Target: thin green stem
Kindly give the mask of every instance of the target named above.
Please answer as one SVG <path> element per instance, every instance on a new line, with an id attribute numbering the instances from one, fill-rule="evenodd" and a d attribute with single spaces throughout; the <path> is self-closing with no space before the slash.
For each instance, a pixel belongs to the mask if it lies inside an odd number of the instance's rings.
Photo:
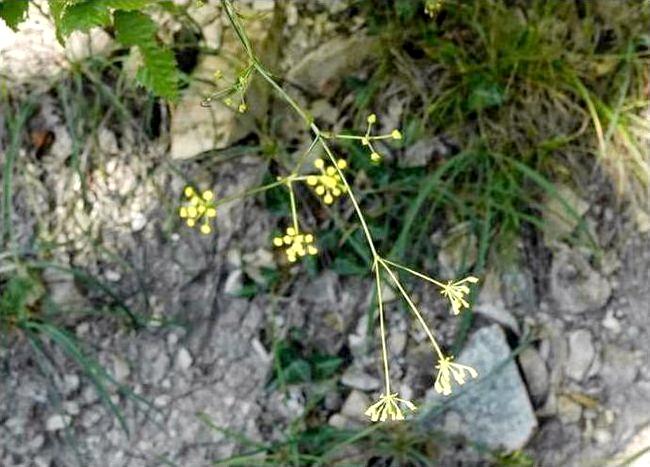
<path id="1" fill-rule="evenodd" d="M 393 266 L 399 268 L 408 272 L 416 276 L 432 283 L 439 287 L 444 288 L 446 285 L 428 276 L 418 272 L 405 266 L 399 264 L 386 259 L 383 259 L 384 262 Z"/>
<path id="2" fill-rule="evenodd" d="M 387 272 L 414 314 L 420 323 L 430 340 L 434 349 L 438 355 L 439 359 L 443 359 L 444 355 L 430 329 L 410 297 L 395 274 L 390 268 L 385 260 L 380 259 L 379 262 Z"/>
<path id="3" fill-rule="evenodd" d="M 242 43 L 248 56 L 251 60 L 255 69 L 280 95 L 310 127 L 314 134 L 316 139 L 318 140 L 341 178 L 353 205 L 357 216 L 361 224 L 373 257 L 373 261 L 379 259 L 373 240 L 366 222 L 359 205 L 344 174 L 337 164 L 334 156 L 331 150 L 323 138 L 323 134 L 313 121 L 291 96 L 288 95 L 258 60 L 254 55 L 250 47 L 250 43 L 233 10 L 231 0 L 221 0 L 224 6 L 229 19 Z"/>
<path id="4" fill-rule="evenodd" d="M 300 116 L 307 124 L 312 124 L 312 120 L 302 108 L 296 103 L 294 99 L 289 96 L 271 76 L 269 72 L 253 57 L 251 57 L 254 61 L 254 66 L 256 70 L 274 89 L 280 93 L 283 98 Z"/>
<path id="5" fill-rule="evenodd" d="M 352 203 L 356 214 L 360 222 L 373 257 L 373 262 L 382 258 L 378 254 L 367 224 L 354 194 L 342 170 L 339 168 L 335 157 L 331 150 L 325 141 L 319 137 L 321 144 L 330 161 L 337 171 Z M 320 132 L 317 127 L 312 123 L 312 129 L 318 136 Z"/>
<path id="6" fill-rule="evenodd" d="M 382 356 L 384 368 L 385 386 L 385 394 L 390 395 L 390 383 L 386 337 L 382 296 L 380 272 L 377 260 L 374 265 L 375 275 L 376 280 L 377 298 L 379 315 L 382 350 Z"/>
<path id="7" fill-rule="evenodd" d="M 287 180 L 296 180 L 291 176 L 282 178 L 275 182 L 265 185 L 248 190 L 240 193 L 225 197 L 221 198 L 215 202 L 215 207 L 234 201 L 238 199 L 246 197 L 266 191 L 273 188 L 287 183 Z"/>
<path id="8" fill-rule="evenodd" d="M 302 154 L 297 162 L 293 172 L 296 174 L 298 173 L 303 164 L 305 159 L 311 152 L 318 142 L 318 138 L 314 138 L 310 144 L 310 145 L 306 151 Z"/>
<path id="9" fill-rule="evenodd" d="M 292 217 L 293 226 L 296 234 L 299 234 L 299 229 L 296 204 L 295 196 L 293 189 L 291 179 L 287 183 L 289 191 Z"/>
<path id="10" fill-rule="evenodd" d="M 335 134 L 334 137 L 334 138 L 339 139 L 343 139 L 360 140 L 364 138 L 364 136 L 354 135 L 339 134 Z"/>

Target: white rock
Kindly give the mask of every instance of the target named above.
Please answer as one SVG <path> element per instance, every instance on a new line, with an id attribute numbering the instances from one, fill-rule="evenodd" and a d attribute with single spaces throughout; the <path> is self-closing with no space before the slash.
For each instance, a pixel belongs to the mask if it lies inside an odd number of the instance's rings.
<path id="1" fill-rule="evenodd" d="M 66 413 L 70 415 L 78 415 L 80 412 L 80 408 L 78 403 L 74 401 L 67 401 L 63 402 L 63 407 Z"/>
<path id="2" fill-rule="evenodd" d="M 603 327 L 608 330 L 615 334 L 619 334 L 621 330 L 621 324 L 619 320 L 614 316 L 614 312 L 611 310 L 607 310 L 605 317 L 602 322 Z"/>
<path id="3" fill-rule="evenodd" d="M 49 432 L 61 430 L 68 426 L 72 418 L 66 415 L 57 414 L 49 417 L 46 422 L 46 431 L 51 431 Z"/>
<path id="4" fill-rule="evenodd" d="M 63 391 L 65 395 L 69 395 L 78 389 L 80 384 L 80 380 L 78 375 L 74 374 L 66 374 L 64 376 L 63 387 Z"/>
<path id="5" fill-rule="evenodd" d="M 234 295 L 241 291 L 243 286 L 243 272 L 240 268 L 235 270 L 231 271 L 225 281 L 223 290 L 225 294 Z"/>
<path id="6" fill-rule="evenodd" d="M 584 329 L 580 329 L 571 332 L 568 339 L 569 345 L 569 357 L 566 363 L 565 372 L 568 376 L 577 381 L 581 381 L 585 376 L 595 357 L 595 349 L 592 340 L 592 336 L 589 330 Z"/>
<path id="7" fill-rule="evenodd" d="M 646 467 L 650 465 L 650 450 L 647 449 L 650 444 L 650 424 L 644 428 L 638 431 L 622 450 L 620 454 L 616 457 L 618 461 L 615 465 L 621 465 L 622 467 L 624 460 L 630 463 L 625 463 L 625 467 Z"/>
<path id="8" fill-rule="evenodd" d="M 147 221 L 147 219 L 145 215 L 139 212 L 137 212 L 132 214 L 131 221 L 131 228 L 133 232 L 137 232 L 142 230 L 146 225 Z"/>
<path id="9" fill-rule="evenodd" d="M 106 280 L 112 282 L 116 282 L 120 280 L 121 279 L 121 275 L 118 271 L 111 269 L 109 269 L 105 271 L 104 276 Z"/>
<path id="10" fill-rule="evenodd" d="M 73 62 L 80 62 L 90 57 L 105 56 L 111 53 L 114 48 L 114 41 L 112 37 L 101 28 L 93 28 L 86 33 L 75 31 L 65 40 L 65 53 L 68 59 Z"/>
<path id="11" fill-rule="evenodd" d="M 175 364 L 177 368 L 183 371 L 187 370 L 191 367 L 193 363 L 193 359 L 189 351 L 185 347 L 181 347 L 176 355 L 176 359 Z"/>
<path id="12" fill-rule="evenodd" d="M 117 382 L 121 383 L 125 383 L 130 374 L 130 369 L 129 364 L 125 360 L 118 356 L 113 356 L 113 374 Z"/>

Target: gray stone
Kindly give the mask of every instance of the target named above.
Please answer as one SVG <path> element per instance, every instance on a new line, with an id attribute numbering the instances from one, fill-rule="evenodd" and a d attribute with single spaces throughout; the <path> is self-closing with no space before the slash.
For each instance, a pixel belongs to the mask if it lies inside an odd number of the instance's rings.
<path id="1" fill-rule="evenodd" d="M 186 371 L 191 367 L 193 363 L 193 359 L 189 351 L 185 347 L 181 347 L 176 355 L 175 366 L 182 371 Z"/>
<path id="2" fill-rule="evenodd" d="M 592 340 L 592 335 L 587 329 L 580 329 L 571 332 L 568 338 L 569 346 L 569 357 L 566 363 L 565 371 L 566 375 L 577 381 L 582 380 L 586 374 L 595 357 L 595 349 Z"/>
<path id="3" fill-rule="evenodd" d="M 589 263 L 579 252 L 563 248 L 554 254 L 550 274 L 550 292 L 555 304 L 561 312 L 576 313 L 581 313 L 586 311 L 599 309 L 605 305 L 611 295 L 611 284 L 593 269 Z"/>
<path id="4" fill-rule="evenodd" d="M 364 420 L 365 416 L 364 414 L 371 402 L 368 396 L 364 393 L 358 390 L 353 390 L 346 399 L 341 410 L 341 415 L 354 420 Z"/>
<path id="5" fill-rule="evenodd" d="M 108 56 L 115 47 L 115 40 L 105 31 L 101 28 L 93 28 L 87 32 L 74 31 L 65 41 L 65 53 L 68 59 L 72 62 L 80 62 L 91 57 L 104 56 Z"/>
<path id="6" fill-rule="evenodd" d="M 129 376 L 131 371 L 128 363 L 122 358 L 118 356 L 113 356 L 113 375 L 118 383 L 122 383 L 126 382 L 126 381 Z"/>
<path id="7" fill-rule="evenodd" d="M 64 429 L 70 422 L 70 417 L 66 415 L 56 414 L 49 417 L 46 422 L 46 431 L 58 431 Z"/>
<path id="8" fill-rule="evenodd" d="M 534 402 L 539 403 L 543 402 L 547 395 L 549 387 L 549 374 L 544 361 L 537 351 L 532 347 L 527 347 L 521 351 L 518 357 L 519 363 L 530 394 Z"/>
<path id="9" fill-rule="evenodd" d="M 208 38 L 219 37 L 218 42 L 212 46 L 220 48 L 219 55 L 202 55 L 196 67 L 193 71 L 190 83 L 172 112 L 170 134 L 171 141 L 170 154 L 171 159 L 188 159 L 209 150 L 225 148 L 250 133 L 254 127 L 254 118 L 265 115 L 268 107 L 268 85 L 258 86 L 253 79 L 245 95 L 249 108 L 245 113 L 240 113 L 235 109 L 231 109 L 217 99 L 211 102 L 209 108 L 201 105 L 206 98 L 218 91 L 227 88 L 237 81 L 240 70 L 238 60 L 245 61 L 243 50 L 240 43 L 231 28 L 222 29 L 217 20 L 206 24 L 208 18 L 219 18 L 218 14 L 209 13 L 205 10 L 215 10 L 216 6 L 208 4 L 196 10 L 195 18 L 198 23 L 203 25 L 203 37 Z M 269 36 L 272 30 L 273 13 L 266 13 L 262 15 L 255 15 L 247 20 L 247 32 L 254 48 L 258 48 Z M 272 53 L 267 53 L 265 63 L 272 66 Z M 223 73 L 223 78 L 215 80 L 216 71 Z M 238 97 L 234 95 L 235 106 L 238 106 Z"/>
<path id="10" fill-rule="evenodd" d="M 371 376 L 359 369 L 352 366 L 347 369 L 342 376 L 341 381 L 343 385 L 364 391 L 372 391 L 380 388 L 380 382 L 376 377 Z"/>
<path id="11" fill-rule="evenodd" d="M 235 269 L 229 273 L 225 281 L 224 288 L 224 293 L 230 295 L 235 295 L 241 291 L 243 287 L 243 271 L 240 269 Z"/>
<path id="12" fill-rule="evenodd" d="M 578 225 L 582 216 L 586 213 L 589 208 L 589 204 L 575 193 L 570 187 L 563 185 L 558 185 L 556 196 L 548 198 L 543 209 L 544 231 L 544 237 L 547 245 L 566 237 L 572 233 Z"/>
<path id="13" fill-rule="evenodd" d="M 561 394 L 558 398 L 557 407 L 557 412 L 558 416 L 562 422 L 566 424 L 575 423 L 579 422 L 581 418 L 582 414 L 582 407 L 577 403 L 570 398 Z"/>
<path id="14" fill-rule="evenodd" d="M 346 76 L 359 67 L 365 59 L 371 56 L 376 50 L 377 41 L 373 38 L 359 34 L 349 37 L 337 37 L 321 45 L 315 50 L 309 53 L 289 71 L 287 78 L 288 82 L 296 83 L 301 88 L 327 96 L 331 96 L 336 92 L 340 85 L 342 77 Z"/>
<path id="15" fill-rule="evenodd" d="M 431 161 L 434 151 L 434 144 L 431 139 L 420 139 L 405 150 L 403 157 L 398 158 L 398 166 L 402 168 L 407 168 L 424 167 Z"/>
<path id="16" fill-rule="evenodd" d="M 66 396 L 74 392 L 79 388 L 80 384 L 80 380 L 78 375 L 74 374 L 65 374 L 63 380 L 63 392 Z"/>
<path id="17" fill-rule="evenodd" d="M 478 244 L 476 236 L 470 230 L 471 226 L 467 223 L 463 223 L 457 225 L 447 233 L 438 255 L 438 260 L 441 274 L 444 279 L 455 279 L 459 271 L 473 265 L 476 261 L 478 253 Z"/>
<path id="18" fill-rule="evenodd" d="M 444 428 L 450 433 L 462 435 L 473 441 L 481 443 L 492 449 L 518 450 L 522 448 L 531 437 L 538 424 L 525 387 L 516 365 L 511 359 L 511 350 L 508 345 L 504 331 L 497 324 L 477 330 L 470 338 L 466 347 L 457 359 L 459 363 L 471 366 L 479 372 L 478 378 L 470 380 L 461 388 L 455 387 L 456 398 L 449 399 L 435 393 L 433 401 L 442 404 L 439 411 L 432 411 L 425 415 L 423 420 L 426 426 L 436 429 L 445 418 L 454 421 Z M 457 415 L 448 416 L 449 412 Z"/>

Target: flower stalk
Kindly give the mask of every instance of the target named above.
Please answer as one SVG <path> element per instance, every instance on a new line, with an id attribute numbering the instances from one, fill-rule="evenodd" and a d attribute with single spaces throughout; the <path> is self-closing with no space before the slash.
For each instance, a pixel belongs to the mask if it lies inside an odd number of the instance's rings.
<path id="1" fill-rule="evenodd" d="M 401 270 L 436 285 L 451 304 L 453 315 L 470 306 L 465 297 L 470 291 L 467 284 L 474 284 L 479 281 L 473 275 L 459 281 L 443 282 L 384 258 L 379 253 L 358 200 L 344 172 L 347 162 L 336 157 L 327 140 L 332 138 L 358 140 L 370 150 L 370 157 L 373 162 L 379 162 L 381 157 L 373 145 L 373 141 L 390 139 L 401 140 L 403 134 L 397 129 L 386 135 L 372 135 L 371 130 L 377 119 L 373 113 L 367 119 L 368 126 L 364 135 L 330 134 L 321 130 L 307 113 L 280 85 L 256 57 L 248 37 L 230 0 L 220 0 L 230 22 L 242 44 L 252 69 L 260 75 L 298 115 L 312 132 L 315 138 L 290 175 L 260 189 L 246 192 L 252 194 L 283 184 L 288 187 L 290 196 L 292 223 L 284 236 L 276 237 L 273 242 L 277 247 L 287 247 L 287 254 L 291 263 L 299 257 L 316 253 L 317 249 L 312 245 L 313 235 L 300 233 L 296 203 L 293 187 L 293 182 L 306 181 L 323 200 L 325 204 L 332 204 L 336 198 L 344 194 L 349 198 L 371 253 L 370 269 L 374 272 L 381 343 L 381 354 L 384 377 L 384 390 L 378 401 L 371 405 L 366 412 L 372 421 L 403 420 L 402 406 L 412 411 L 417 409 L 412 402 L 398 397 L 397 393 L 391 392 L 391 387 L 384 306 L 382 299 L 382 271 L 386 274 L 425 332 L 437 357 L 437 375 L 434 386 L 437 392 L 447 395 L 451 393 L 452 380 L 461 386 L 466 380 L 466 374 L 473 378 L 477 377 L 477 372 L 472 367 L 451 362 L 452 357 L 445 354 L 415 303 L 402 284 L 396 271 Z M 326 167 L 322 159 L 316 159 L 315 167 L 321 171 L 321 175 L 298 176 L 298 171 L 305 158 L 317 145 L 321 147 L 330 165 Z"/>

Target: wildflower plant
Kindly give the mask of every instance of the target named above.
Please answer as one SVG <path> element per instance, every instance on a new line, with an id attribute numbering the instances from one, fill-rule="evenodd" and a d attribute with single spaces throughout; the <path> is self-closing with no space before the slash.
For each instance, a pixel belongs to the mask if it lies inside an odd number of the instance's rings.
<path id="1" fill-rule="evenodd" d="M 470 305 L 467 298 L 470 292 L 469 284 L 477 284 L 478 278 L 470 276 L 460 280 L 443 282 L 387 259 L 378 250 L 356 196 L 344 172 L 348 167 L 348 162 L 334 154 L 329 141 L 337 139 L 357 140 L 368 149 L 370 159 L 377 164 L 382 158 L 374 143 L 383 140 L 402 140 L 400 129 L 394 129 L 388 134 L 374 135 L 372 130 L 377 121 L 376 114 L 367 116 L 367 129 L 363 135 L 345 134 L 334 134 L 321 130 L 296 101 L 286 93 L 256 56 L 231 0 L 221 0 L 221 4 L 245 51 L 249 65 L 232 86 L 211 96 L 202 103 L 208 107 L 212 100 L 227 98 L 236 92 L 241 98 L 240 103 L 245 103 L 243 95 L 253 75 L 257 75 L 269 84 L 292 108 L 310 130 L 313 138 L 309 147 L 289 174 L 270 184 L 253 189 L 239 195 L 217 201 L 213 206 L 283 185 L 288 189 L 291 208 L 291 224 L 284 233 L 273 238 L 272 242 L 275 247 L 283 249 L 288 261 L 292 263 L 303 257 L 319 253 L 313 235 L 302 230 L 300 226 L 294 184 L 305 183 L 327 205 L 331 205 L 337 198 L 346 197 L 351 203 L 371 253 L 370 269 L 374 276 L 384 382 L 383 391 L 378 400 L 369 406 L 365 412 L 372 422 L 405 419 L 404 411 L 416 411 L 414 403 L 399 396 L 391 387 L 384 307 L 381 295 L 382 285 L 385 281 L 396 290 L 426 334 L 437 361 L 434 388 L 439 394 L 448 395 L 452 393 L 453 384 L 463 385 L 469 377 L 475 378 L 479 375 L 476 370 L 466 365 L 452 362 L 453 357 L 443 351 L 432 330 L 425 320 L 414 301 L 406 290 L 398 273 L 406 273 L 431 283 L 438 287 L 442 296 L 449 300 L 452 315 L 457 315 Z M 322 157 L 315 159 L 314 166 L 320 173 L 301 175 L 303 163 L 311 153 L 317 149 L 322 152 Z M 192 192 L 187 213 L 189 217 L 192 200 L 202 198 Z"/>

